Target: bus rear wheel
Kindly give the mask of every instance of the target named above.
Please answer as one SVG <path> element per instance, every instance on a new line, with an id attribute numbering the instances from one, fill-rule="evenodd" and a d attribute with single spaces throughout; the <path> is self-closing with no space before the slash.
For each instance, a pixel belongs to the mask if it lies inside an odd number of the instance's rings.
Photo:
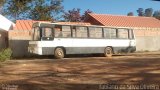
<path id="1" fill-rule="evenodd" d="M 64 54 L 65 56 L 64 51 L 62 48 L 56 48 L 54 54 L 55 58 L 60 59 L 64 58 Z"/>
<path id="2" fill-rule="evenodd" d="M 113 51 L 111 47 L 106 47 L 104 53 L 105 57 L 112 57 L 113 53 Z"/>

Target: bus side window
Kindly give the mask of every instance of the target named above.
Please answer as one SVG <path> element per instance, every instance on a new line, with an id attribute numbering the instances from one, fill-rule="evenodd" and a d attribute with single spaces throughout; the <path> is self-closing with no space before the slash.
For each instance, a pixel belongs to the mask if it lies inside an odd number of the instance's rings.
<path id="1" fill-rule="evenodd" d="M 104 38 L 113 39 L 117 38 L 117 36 L 116 29 L 110 28 L 104 28 Z"/>
<path id="2" fill-rule="evenodd" d="M 70 26 L 62 26 L 62 37 L 67 38 L 67 37 L 71 37 L 71 30 Z"/>
<path id="3" fill-rule="evenodd" d="M 77 25 L 76 30 L 75 36 L 79 38 L 87 38 L 88 36 L 88 31 L 87 27 L 78 26 Z"/>
<path id="4" fill-rule="evenodd" d="M 74 26 L 72 26 L 72 37 L 76 37 L 76 27 Z"/>
<path id="5" fill-rule="evenodd" d="M 102 32 L 102 28 L 94 27 L 89 27 L 89 34 L 90 38 L 102 38 L 103 37 Z"/>
<path id="6" fill-rule="evenodd" d="M 130 30 L 126 29 L 118 29 L 118 38 L 123 39 L 128 39 L 129 37 L 128 31 Z"/>
<path id="7" fill-rule="evenodd" d="M 129 39 L 134 39 L 133 30 L 131 28 L 129 31 Z"/>
<path id="8" fill-rule="evenodd" d="M 58 37 L 62 37 L 62 27 L 59 25 L 55 25 L 54 30 L 55 35 L 53 36 Z"/>

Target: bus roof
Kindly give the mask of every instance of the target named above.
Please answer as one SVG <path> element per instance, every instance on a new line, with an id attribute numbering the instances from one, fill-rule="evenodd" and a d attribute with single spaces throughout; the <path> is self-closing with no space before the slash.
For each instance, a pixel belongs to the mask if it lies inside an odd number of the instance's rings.
<path id="1" fill-rule="evenodd" d="M 35 27 L 51 27 L 51 28 L 55 26 L 55 25 L 59 25 L 72 26 L 80 26 L 93 27 L 101 27 L 105 28 L 103 27 L 110 28 L 118 28 L 131 29 L 130 27 L 118 27 L 108 26 L 94 25 L 87 25 L 73 24 L 69 24 L 65 23 L 64 25 L 64 23 L 56 22 L 53 23 L 49 22 L 36 22 L 32 25 L 33 29 Z"/>

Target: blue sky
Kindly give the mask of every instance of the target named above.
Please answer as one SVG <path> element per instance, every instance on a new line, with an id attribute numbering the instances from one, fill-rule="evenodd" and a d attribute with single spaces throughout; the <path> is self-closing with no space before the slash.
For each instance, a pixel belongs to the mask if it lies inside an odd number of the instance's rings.
<path id="1" fill-rule="evenodd" d="M 74 8 L 80 8 L 82 13 L 86 10 L 89 9 L 95 13 L 104 14 L 108 14 L 123 15 L 127 15 L 128 12 L 134 12 L 134 15 L 138 15 L 137 14 L 136 10 L 141 7 L 142 8 L 146 9 L 147 8 L 153 8 L 153 10 L 160 10 L 160 2 L 148 0 L 64 0 L 63 4 L 64 6 L 65 11 L 70 10 Z"/>

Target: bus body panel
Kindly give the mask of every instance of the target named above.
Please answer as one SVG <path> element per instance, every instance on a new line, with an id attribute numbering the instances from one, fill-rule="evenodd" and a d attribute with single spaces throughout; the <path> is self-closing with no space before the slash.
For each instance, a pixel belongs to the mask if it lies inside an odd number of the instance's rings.
<path id="1" fill-rule="evenodd" d="M 127 52 L 128 47 L 129 48 L 132 48 L 134 52 L 135 45 L 135 41 L 134 40 L 124 39 L 86 39 L 70 38 L 56 38 L 52 41 L 34 41 L 30 42 L 30 46 L 34 46 L 34 48 L 38 48 L 33 51 L 32 52 L 36 54 L 43 55 L 53 55 L 54 53 L 55 48 L 57 47 L 61 47 L 65 48 L 66 54 L 87 54 L 92 53 L 90 54 L 97 53 L 104 53 L 104 49 L 107 47 L 112 47 L 115 54 L 116 53 Z"/>

